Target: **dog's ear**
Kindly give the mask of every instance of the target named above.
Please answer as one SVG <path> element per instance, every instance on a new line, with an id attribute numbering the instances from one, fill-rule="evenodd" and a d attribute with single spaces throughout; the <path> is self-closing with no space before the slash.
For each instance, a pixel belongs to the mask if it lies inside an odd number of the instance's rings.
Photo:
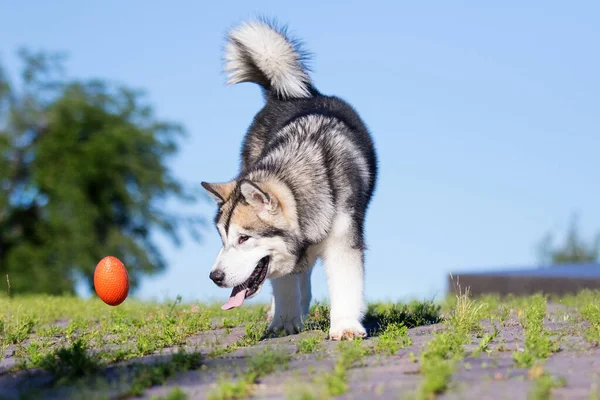
<path id="1" fill-rule="evenodd" d="M 246 202 L 252 206 L 258 212 L 265 210 L 271 213 L 275 213 L 278 209 L 279 204 L 275 196 L 271 196 L 257 185 L 257 184 L 248 180 L 242 180 L 240 183 L 240 190 Z"/>
<path id="2" fill-rule="evenodd" d="M 235 180 L 230 182 L 224 183 L 211 183 L 201 182 L 202 187 L 207 191 L 211 198 L 215 200 L 219 206 L 223 204 L 229 197 L 231 193 L 235 188 L 237 183 Z"/>

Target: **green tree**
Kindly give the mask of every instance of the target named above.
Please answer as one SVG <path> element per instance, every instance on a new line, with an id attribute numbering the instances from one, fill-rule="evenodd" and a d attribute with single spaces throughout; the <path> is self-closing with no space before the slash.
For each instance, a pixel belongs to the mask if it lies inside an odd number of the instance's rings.
<path id="1" fill-rule="evenodd" d="M 178 215 L 165 211 L 167 200 L 194 202 L 197 197 L 172 175 L 167 165 L 167 160 L 178 152 L 177 140 L 185 133 L 180 125 L 155 119 L 153 108 L 144 102 L 142 92 L 96 80 L 83 81 L 66 79 L 63 70 L 65 57 L 59 54 L 20 52 L 23 67 L 18 86 L 9 79 L 0 66 L 0 274 L 10 276 L 12 293 L 40 292 L 57 294 L 74 291 L 76 279 L 83 278 L 93 289 L 93 271 L 98 261 L 106 255 L 113 255 L 121 259 L 128 268 L 132 290 L 137 287 L 141 276 L 158 273 L 166 268 L 165 261 L 153 239 L 152 232 L 161 232 L 179 245 L 181 228 L 187 228 L 197 241 L 203 219 L 194 215 Z"/>
<path id="2" fill-rule="evenodd" d="M 579 230 L 577 217 L 573 216 L 565 239 L 562 244 L 554 245 L 553 234 L 547 234 L 541 242 L 539 246 L 540 260 L 543 264 L 555 265 L 568 264 L 573 264 L 594 263 L 600 261 L 600 234 L 598 234 L 594 240 L 588 241 L 582 239 Z"/>

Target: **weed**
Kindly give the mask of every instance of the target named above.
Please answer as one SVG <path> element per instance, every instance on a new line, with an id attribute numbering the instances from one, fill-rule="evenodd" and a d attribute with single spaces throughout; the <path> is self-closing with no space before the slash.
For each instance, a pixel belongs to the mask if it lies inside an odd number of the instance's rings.
<path id="1" fill-rule="evenodd" d="M 35 324 L 35 318 L 31 316 L 20 317 L 17 315 L 12 323 L 10 319 L 0 319 L 0 336 L 2 341 L 8 344 L 19 344 L 26 340 L 33 331 Z"/>
<path id="2" fill-rule="evenodd" d="M 478 302 L 470 298 L 469 289 L 467 288 L 464 294 L 458 294 L 455 308 L 448 318 L 447 323 L 456 330 L 465 333 L 476 332 L 480 332 L 482 329 L 479 321 L 484 317 L 484 313 L 487 307 L 487 304 Z"/>
<path id="3" fill-rule="evenodd" d="M 456 330 L 449 330 L 437 334 L 431 341 L 427 343 L 425 351 L 421 355 L 420 359 L 421 365 L 421 372 L 424 376 L 424 381 L 421 390 L 421 398 L 428 398 L 433 394 L 441 393 L 446 390 L 452 373 L 454 371 L 456 363 L 462 356 L 464 344 L 468 341 L 468 335 Z"/>
<path id="4" fill-rule="evenodd" d="M 558 343 L 552 341 L 549 337 L 549 333 L 543 328 L 543 321 L 546 311 L 546 298 L 539 294 L 530 297 L 529 305 L 520 317 L 521 323 L 525 332 L 525 346 L 524 350 L 513 353 L 513 357 L 518 367 L 525 368 L 530 367 L 534 364 L 536 360 L 545 359 L 558 350 Z"/>
<path id="5" fill-rule="evenodd" d="M 50 372 L 60 382 L 68 382 L 78 378 L 91 375 L 99 370 L 100 364 L 98 359 L 87 354 L 87 345 L 80 339 L 73 343 L 70 348 L 61 348 L 42 358 L 37 359 L 38 366 Z"/>
<path id="6" fill-rule="evenodd" d="M 49 351 L 59 340 L 65 338 L 69 344 L 80 339 L 90 348 L 99 348 L 109 344 L 118 346 L 118 350 L 100 352 L 98 359 L 104 362 L 115 362 L 153 353 L 162 348 L 175 346 L 184 342 L 186 337 L 211 328 L 213 319 L 227 316 L 237 323 L 257 321 L 262 314 L 262 307 L 248 307 L 232 311 L 227 314 L 216 305 L 210 306 L 193 304 L 189 306 L 182 305 L 181 298 L 167 304 L 160 304 L 129 299 L 117 308 L 108 307 L 97 298 L 83 299 L 72 296 L 57 296 L 37 295 L 8 298 L 0 295 L 0 351 L 5 350 L 9 346 L 22 344 L 35 331 L 39 337 L 33 346 L 24 348 L 17 345 L 16 355 L 29 361 L 18 365 L 23 368 L 40 365 L 42 357 L 50 356 Z M 58 320 L 63 327 L 55 325 Z M 26 314 L 19 310 L 29 310 Z"/>
<path id="7" fill-rule="evenodd" d="M 187 353 L 182 350 L 180 350 L 172 356 L 171 362 L 175 369 L 175 371 L 181 371 L 192 370 L 197 368 L 201 365 L 202 359 L 201 353 Z"/>
<path id="8" fill-rule="evenodd" d="M 44 343 L 36 341 L 31 341 L 28 345 L 21 349 L 25 352 L 25 356 L 31 366 L 36 367 L 40 367 L 45 364 L 46 357 L 44 353 Z"/>
<path id="9" fill-rule="evenodd" d="M 488 334 L 485 334 L 479 344 L 478 349 L 473 352 L 472 356 L 475 357 L 479 356 L 482 352 L 484 352 L 488 351 L 489 344 L 497 337 L 499 333 L 499 329 L 494 325 L 494 329 L 492 333 Z"/>
<path id="10" fill-rule="evenodd" d="M 261 353 L 257 354 L 250 359 L 246 371 L 234 382 L 221 378 L 218 379 L 216 388 L 211 391 L 208 395 L 209 400 L 229 400 L 249 397 L 253 391 L 253 387 L 260 378 L 273 372 L 278 368 L 286 369 L 290 358 L 289 354 L 281 352 L 277 352 L 269 348 Z"/>
<path id="11" fill-rule="evenodd" d="M 329 305 L 317 302 L 311 306 L 309 313 L 304 323 L 307 330 L 319 330 L 328 334 L 330 325 L 330 309 Z"/>
<path id="12" fill-rule="evenodd" d="M 322 387 L 317 385 L 302 385 L 298 384 L 290 388 L 286 392 L 287 396 L 285 397 L 289 400 L 327 400 L 331 397 L 324 391 L 326 390 Z"/>
<path id="13" fill-rule="evenodd" d="M 587 341 L 595 345 L 600 344 L 600 308 L 597 303 L 591 302 L 581 307 L 580 312 L 581 316 L 589 323 L 589 327 L 585 330 L 584 335 Z"/>
<path id="14" fill-rule="evenodd" d="M 120 398 L 133 397 L 142 395 L 147 388 L 157 385 L 161 385 L 165 383 L 168 378 L 172 376 L 177 372 L 195 369 L 200 366 L 202 359 L 201 353 L 187 353 L 180 349 L 172 358 L 169 362 L 160 363 L 152 365 L 143 365 L 138 367 L 134 372 L 134 377 L 131 385 L 128 391 L 120 396 Z"/>
<path id="15" fill-rule="evenodd" d="M 435 397 L 435 395 L 443 392 L 447 389 L 451 376 L 455 369 L 455 360 L 451 359 L 449 360 L 441 358 L 432 358 L 430 361 L 422 364 L 421 371 L 425 378 L 420 388 L 419 398 L 426 399 Z"/>
<path id="16" fill-rule="evenodd" d="M 245 334 L 242 338 L 237 344 L 240 347 L 251 346 L 256 344 L 263 339 L 266 333 L 267 325 L 267 321 L 263 321 L 259 322 L 252 322 L 246 325 L 245 330 Z"/>
<path id="17" fill-rule="evenodd" d="M 483 306 L 470 299 L 468 287 L 463 294 L 461 287 L 456 285 L 457 293 L 455 307 L 446 323 L 449 329 L 438 334 L 428 343 L 420 358 L 420 369 L 424 377 L 417 397 L 423 399 L 434 398 L 436 394 L 444 392 L 447 388 L 458 361 L 463 357 L 464 346 L 470 339 L 470 332 L 480 328 L 479 320 Z"/>
<path id="18" fill-rule="evenodd" d="M 369 354 L 369 349 L 365 347 L 360 339 L 356 339 L 351 341 L 343 341 L 338 344 L 338 350 L 339 354 L 334 367 L 333 371 L 321 377 L 320 381 L 325 385 L 328 394 L 334 396 L 340 395 L 344 393 L 348 390 L 347 381 L 347 370 L 352 367 L 354 363 Z"/>
<path id="19" fill-rule="evenodd" d="M 529 374 L 529 378 L 533 380 L 533 384 L 530 391 L 527 396 L 529 400 L 547 400 L 551 398 L 551 390 L 565 386 L 566 382 L 565 378 L 556 378 L 544 371 L 542 365 L 538 364 L 530 369 Z"/>
<path id="20" fill-rule="evenodd" d="M 235 321 L 231 319 L 226 317 L 227 318 L 223 318 L 222 323 L 223 328 L 232 328 L 236 326 L 236 325 Z"/>
<path id="21" fill-rule="evenodd" d="M 188 398 L 187 394 L 181 389 L 177 387 L 177 388 L 172 389 L 166 396 L 162 397 L 152 397 L 152 399 L 150 400 L 187 400 Z"/>
<path id="22" fill-rule="evenodd" d="M 164 384 L 167 379 L 173 374 L 173 368 L 171 365 L 164 363 L 165 364 L 160 364 L 149 367 L 140 368 L 136 370 L 134 379 L 128 392 L 120 397 L 122 398 L 139 396 L 142 395 L 147 388 L 157 385 Z"/>
<path id="23" fill-rule="evenodd" d="M 216 388 L 209 392 L 208 397 L 209 400 L 230 400 L 246 398 L 252 394 L 251 382 L 248 381 L 246 376 L 241 376 L 238 380 L 234 382 L 221 378 L 218 379 Z"/>
<path id="24" fill-rule="evenodd" d="M 241 347 L 253 346 L 263 339 L 265 337 L 267 330 L 267 322 L 265 321 L 249 322 L 245 328 L 245 335 L 236 342 L 226 347 L 222 348 L 218 348 L 211 352 L 209 355 L 210 358 L 221 356 L 225 354 L 229 353 Z"/>
<path id="25" fill-rule="evenodd" d="M 312 353 L 318 350 L 321 344 L 322 339 L 314 336 L 306 338 L 300 340 L 297 344 L 297 348 L 299 353 L 307 354 L 308 353 Z"/>
<path id="26" fill-rule="evenodd" d="M 509 306 L 505 304 L 502 304 L 500 307 L 500 312 L 499 310 L 498 318 L 501 324 L 504 326 L 506 321 L 510 315 L 510 312 L 511 310 Z"/>
<path id="27" fill-rule="evenodd" d="M 290 357 L 288 353 L 274 351 L 268 347 L 266 350 L 254 356 L 249 360 L 247 373 L 255 380 L 261 377 L 269 374 L 273 372 L 278 368 L 283 369 L 287 369 Z"/>
<path id="28" fill-rule="evenodd" d="M 407 327 L 402 324 L 389 324 L 381 334 L 380 334 L 375 348 L 378 353 L 389 355 L 393 355 L 397 353 L 400 348 L 406 347 L 411 344 L 411 340 L 407 333 Z"/>
<path id="29" fill-rule="evenodd" d="M 336 363 L 334 369 L 329 373 L 323 376 L 323 380 L 325 384 L 326 389 L 329 395 L 334 396 L 338 396 L 343 394 L 348 391 L 347 378 L 347 369 L 340 363 Z"/>

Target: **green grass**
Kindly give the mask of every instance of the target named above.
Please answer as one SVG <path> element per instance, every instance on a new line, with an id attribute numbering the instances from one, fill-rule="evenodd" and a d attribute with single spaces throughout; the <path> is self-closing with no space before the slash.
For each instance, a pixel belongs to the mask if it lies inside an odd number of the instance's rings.
<path id="1" fill-rule="evenodd" d="M 529 374 L 530 379 L 533 380 L 533 384 L 527 396 L 528 400 L 548 400 L 552 398 L 552 389 L 564 387 L 567 381 L 563 378 L 556 378 L 543 370 L 542 364 L 536 364 L 530 369 Z"/>
<path id="2" fill-rule="evenodd" d="M 133 397 L 142 395 L 147 388 L 158 385 L 162 385 L 172 376 L 176 373 L 182 371 L 186 371 L 196 369 L 200 367 L 202 360 L 202 356 L 198 353 L 187 353 L 181 350 L 175 353 L 170 361 L 151 365 L 142 365 L 135 369 L 134 375 L 131 386 L 128 391 L 122 394 L 119 398 Z"/>
<path id="3" fill-rule="evenodd" d="M 38 296 L 26 296 L 15 298 L 0 297 L 0 350 L 4 350 L 12 345 L 16 345 L 17 355 L 27 361 L 20 366 L 26 368 L 39 366 L 40 359 L 49 354 L 57 347 L 69 347 L 78 340 L 86 344 L 89 348 L 100 349 L 98 355 L 100 363 L 107 363 L 129 359 L 150 354 L 167 347 L 175 347 L 184 343 L 187 337 L 226 324 L 256 323 L 264 318 L 264 306 L 250 306 L 227 314 L 216 305 L 182 304 L 179 298 L 173 302 L 165 304 L 142 302 L 128 300 L 118 307 L 109 307 L 97 299 L 86 300 L 74 297 Z M 34 344 L 25 347 L 19 346 L 34 333 L 38 334 Z M 249 332 L 241 346 L 256 341 L 255 332 Z M 221 325 L 212 326 L 212 319 L 222 320 Z M 118 346 L 118 350 L 107 351 L 102 348 Z M 55 321 L 63 321 L 62 325 L 57 325 Z"/>
<path id="4" fill-rule="evenodd" d="M 559 348 L 558 342 L 551 340 L 549 332 L 544 328 L 543 323 L 546 312 L 546 299 L 542 294 L 529 297 L 528 305 L 524 310 L 519 317 L 522 326 L 525 332 L 525 347 L 523 351 L 518 351 L 513 353 L 513 357 L 518 367 L 527 368 L 533 366 L 536 361 L 545 359 L 558 350 Z"/>
<path id="5" fill-rule="evenodd" d="M 410 346 L 411 340 L 407 332 L 407 327 L 402 324 L 389 324 L 379 336 L 375 348 L 376 352 L 385 355 L 393 355 L 397 353 L 399 349 Z"/>
<path id="6" fill-rule="evenodd" d="M 479 332 L 482 330 L 480 323 L 481 321 L 486 315 L 485 313 L 488 305 L 480 300 L 475 300 L 471 298 L 467 289 L 464 293 L 460 293 L 456 296 L 457 300 L 454 308 L 450 314 L 446 322 L 457 331 L 464 333 Z"/>
<path id="7" fill-rule="evenodd" d="M 294 382 L 291 384 L 286 385 L 285 392 L 287 400 L 327 400 L 331 399 L 331 395 L 327 391 L 325 386 L 321 384 L 317 384 L 307 385 L 306 383 L 298 382 Z"/>
<path id="8" fill-rule="evenodd" d="M 259 378 L 272 373 L 277 369 L 287 369 L 290 358 L 290 354 L 280 351 L 276 351 L 268 347 L 266 350 L 254 356 L 249 360 L 247 374 L 255 380 Z"/>
<path id="9" fill-rule="evenodd" d="M 328 304 L 324 304 L 319 302 L 315 302 L 310 308 L 308 318 L 304 321 L 305 329 L 308 330 L 319 330 L 325 333 L 329 333 L 330 321 L 330 308 Z"/>
<path id="10" fill-rule="evenodd" d="M 187 400 L 188 398 L 187 394 L 181 389 L 179 388 L 173 388 L 167 395 L 163 397 L 152 397 L 152 400 Z"/>
<path id="11" fill-rule="evenodd" d="M 403 325 L 409 328 L 438 323 L 442 320 L 440 314 L 441 306 L 431 301 L 413 301 L 407 304 L 387 302 L 377 302 L 368 304 L 367 311 L 364 318 L 363 323 L 366 327 L 370 327 L 369 335 L 373 336 L 377 336 L 389 325 Z M 329 332 L 329 324 L 330 308 L 328 304 L 320 303 L 315 303 L 311 308 L 307 319 L 305 322 L 306 330 L 319 330 L 325 333 Z"/>
<path id="12" fill-rule="evenodd" d="M 469 337 L 462 332 L 451 329 L 435 335 L 433 340 L 427 343 L 425 351 L 420 355 L 420 370 L 424 378 L 423 382 L 420 388 L 419 398 L 426 399 L 432 398 L 446 390 L 449 384 L 451 376 L 454 371 L 458 361 L 463 357 L 463 348 Z"/>
<path id="13" fill-rule="evenodd" d="M 339 342 L 337 349 L 338 353 L 335 365 L 333 370 L 319 378 L 316 383 L 324 385 L 328 394 L 332 396 L 337 396 L 346 393 L 348 389 L 347 377 L 348 369 L 352 368 L 355 363 L 370 353 L 369 349 L 363 345 L 363 341 L 360 339 Z"/>
<path id="14" fill-rule="evenodd" d="M 118 361 L 132 359 L 154 353 L 168 347 L 176 347 L 185 343 L 187 337 L 214 328 L 247 324 L 247 334 L 235 345 L 244 346 L 255 344 L 260 338 L 266 308 L 262 305 L 245 307 L 228 312 L 221 311 L 219 305 L 183 304 L 180 298 L 168 303 L 142 302 L 130 299 L 118 307 L 107 306 L 98 299 L 82 299 L 70 296 L 22 296 L 11 298 L 0 295 L 0 350 L 4 351 L 11 345 L 15 351 L 15 355 L 20 361 L 14 369 L 40 368 L 55 376 L 52 385 L 75 384 L 87 378 L 100 377 L 103 367 Z M 143 393 L 146 388 L 162 383 L 177 371 L 192 368 L 191 364 L 181 363 L 183 355 L 176 355 L 171 362 L 150 366 L 136 366 L 133 373 L 131 389 L 124 396 Z"/>
<path id="15" fill-rule="evenodd" d="M 37 364 L 37 366 L 49 372 L 60 381 L 64 381 L 68 382 L 83 377 L 92 375 L 100 370 L 101 364 L 97 358 L 89 355 L 87 350 L 87 346 L 83 340 L 79 339 L 73 343 L 71 347 L 65 348 L 61 348 L 49 354 L 43 356 L 39 353 L 35 353 L 33 359 Z"/>
<path id="16" fill-rule="evenodd" d="M 445 323 L 447 329 L 435 335 L 433 339 L 427 343 L 425 349 L 420 357 L 420 370 L 424 378 L 417 395 L 418 399 L 430 399 L 435 398 L 437 394 L 443 393 L 448 388 L 451 377 L 464 353 L 464 345 L 470 341 L 470 332 L 482 330 L 479 323 L 482 316 L 485 305 L 470 298 L 468 289 L 463 293 L 458 286 L 458 293 L 455 300 L 453 309 Z"/>
<path id="17" fill-rule="evenodd" d="M 290 355 L 286 353 L 275 351 L 273 349 L 267 348 L 266 350 L 252 357 L 249 361 L 245 372 L 234 381 L 224 378 L 220 378 L 215 389 L 211 391 L 208 395 L 209 400 L 229 400 L 245 398 L 251 396 L 254 390 L 254 386 L 261 377 L 272 373 L 277 369 L 287 369 Z"/>
<path id="18" fill-rule="evenodd" d="M 55 378 L 50 386 L 44 389 L 57 389 L 68 383 L 70 387 L 71 398 L 110 398 L 106 393 L 112 388 L 118 392 L 117 398 L 125 399 L 142 395 L 149 387 L 166 384 L 167 380 L 178 372 L 196 369 L 202 365 L 202 355 L 198 353 L 190 353 L 180 350 L 168 360 L 155 363 L 135 363 L 128 366 L 117 367 L 114 372 L 127 380 L 118 383 L 116 387 L 103 377 L 103 369 L 104 365 L 100 365 L 97 358 L 89 355 L 85 345 L 77 340 L 71 348 L 62 348 L 57 350 L 43 359 L 39 366 L 52 374 Z M 43 390 L 39 388 L 34 388 L 21 394 L 21 398 L 35 398 Z M 186 398 L 171 393 L 165 398 L 172 399 Z"/>
<path id="19" fill-rule="evenodd" d="M 581 316 L 589 323 L 589 327 L 584 331 L 584 336 L 587 341 L 597 346 L 600 344 L 600 308 L 597 302 L 592 303 L 588 303 L 582 306 L 580 311 Z"/>
<path id="20" fill-rule="evenodd" d="M 257 321 L 246 324 L 245 328 L 245 332 L 244 336 L 234 343 L 226 347 L 219 348 L 211 352 L 209 356 L 212 358 L 221 356 L 236 350 L 242 347 L 252 346 L 256 344 L 266 336 L 268 323 L 265 321 Z"/>
<path id="21" fill-rule="evenodd" d="M 180 299 L 167 303 L 145 303 L 129 299 L 119 307 L 109 307 L 97 299 L 84 300 L 72 297 L 30 296 L 8 298 L 0 296 L 0 351 L 10 347 L 22 362 L 18 368 L 42 368 L 56 377 L 55 385 L 70 384 L 102 397 L 100 392 L 86 383 L 98 380 L 101 388 L 104 368 L 118 361 L 131 360 L 185 344 L 190 335 L 220 327 L 224 336 L 241 325 L 245 325 L 244 335 L 233 344 L 226 346 L 217 341 L 208 357 L 219 357 L 238 349 L 259 344 L 266 336 L 265 305 L 245 306 L 225 313 L 217 305 L 183 304 Z M 429 400 L 449 389 L 452 376 L 466 354 L 465 345 L 473 343 L 478 347 L 468 355 L 476 357 L 487 352 L 492 359 L 494 346 L 500 327 L 513 322 L 516 314 L 525 332 L 525 350 L 513 353 L 517 366 L 532 368 L 558 350 L 557 340 L 543 326 L 546 310 L 546 299 L 541 296 L 525 297 L 510 297 L 486 296 L 474 299 L 459 290 L 459 295 L 440 304 L 429 302 L 413 302 L 406 304 L 383 302 L 369 304 L 364 323 L 372 338 L 367 341 L 357 340 L 338 343 L 334 367 L 315 378 L 314 382 L 290 393 L 289 397 L 299 399 L 324 399 L 347 393 L 349 370 L 358 367 L 366 355 L 377 354 L 376 360 L 397 354 L 400 349 L 411 345 L 408 328 L 443 322 L 442 328 L 424 347 L 412 348 L 408 357 L 419 365 L 423 380 L 416 397 Z M 261 378 L 281 368 L 286 368 L 291 356 L 268 349 L 248 360 L 242 372 L 234 376 L 223 376 L 210 394 L 212 400 L 252 397 Z M 177 372 L 198 368 L 202 363 L 199 355 L 179 352 L 169 361 L 156 364 L 134 364 L 123 369 L 115 367 L 128 381 L 119 390 L 122 398 L 143 395 L 150 386 L 163 385 Z M 580 331 L 592 345 L 600 345 L 600 292 L 585 291 L 558 301 L 569 307 L 560 321 L 587 321 L 590 327 Z M 307 332 L 295 343 L 298 354 L 318 353 L 317 357 L 328 357 L 322 342 L 324 335 Z M 306 327 L 328 333 L 330 312 L 328 304 L 318 303 L 311 307 Z M 535 376 L 530 398 L 543 398 L 562 382 L 544 374 Z M 185 398 L 185 393 L 175 390 L 164 398 L 172 399 Z M 485 319 L 492 323 L 493 331 L 483 329 Z"/>
<path id="22" fill-rule="evenodd" d="M 227 379 L 220 378 L 217 382 L 217 387 L 208 394 L 208 400 L 231 400 L 247 398 L 251 396 L 253 383 L 243 376 L 236 381 L 231 381 Z"/>
<path id="23" fill-rule="evenodd" d="M 298 341 L 297 345 L 297 349 L 299 353 L 306 354 L 313 353 L 319 349 L 323 340 L 321 337 L 312 336 L 307 338 L 304 338 Z"/>
<path id="24" fill-rule="evenodd" d="M 17 314 L 13 319 L 11 315 L 3 315 L 0 321 L 0 335 L 3 345 L 8 345 L 13 344 L 18 345 L 28 338 L 33 331 L 35 324 L 34 317 L 30 315 L 20 316 Z"/>
<path id="25" fill-rule="evenodd" d="M 109 307 L 96 298 L 82 299 L 72 296 L 23 296 L 11 298 L 0 295 L 0 351 L 14 345 L 17 357 L 22 360 L 18 368 L 41 368 L 60 378 L 57 383 L 74 382 L 100 375 L 103 368 L 113 363 L 153 354 L 164 348 L 172 348 L 182 345 L 190 335 L 216 328 L 223 328 L 228 332 L 235 327 L 245 323 L 245 335 L 234 343 L 224 347 L 216 346 L 209 357 L 218 357 L 240 348 L 255 345 L 265 337 L 267 323 L 264 318 L 266 307 L 262 305 L 245 307 L 225 312 L 216 305 L 184 304 L 179 297 L 174 301 L 165 303 L 137 301 L 131 298 L 118 307 Z M 407 304 L 383 303 L 370 304 L 364 322 L 372 326 L 371 333 L 379 336 L 377 351 L 383 355 L 391 354 L 410 343 L 406 331 L 407 327 L 440 322 L 440 306 L 430 302 L 414 302 Z M 149 366 L 135 366 L 131 386 L 123 396 L 142 394 L 148 387 L 161 384 L 181 368 L 172 362 Z M 306 329 L 317 329 L 328 333 L 330 305 L 317 303 L 312 306 Z M 327 378 L 333 389 L 337 378 L 341 378 L 342 386 L 354 346 L 346 349 L 342 344 L 337 367 Z M 298 352 L 307 354 L 319 350 L 323 339 L 316 336 L 302 339 L 298 343 Z M 223 382 L 220 386 L 224 392 L 237 392 L 253 385 L 243 379 L 235 382 Z M 250 382 L 256 379 L 246 374 Z M 28 339 L 27 345 L 21 345 Z"/>
<path id="26" fill-rule="evenodd" d="M 481 353 L 485 352 L 489 352 L 489 346 L 492 341 L 497 337 L 500 331 L 499 331 L 498 327 L 494 325 L 494 329 L 493 332 L 484 335 L 479 344 L 478 349 L 473 352 L 472 356 L 475 357 L 479 356 Z"/>
<path id="27" fill-rule="evenodd" d="M 407 304 L 384 302 L 372 303 L 368 305 L 367 311 L 364 320 L 365 326 L 373 326 L 369 335 L 376 336 L 385 330 L 388 325 L 403 325 L 410 328 L 438 323 L 442 321 L 440 314 L 441 306 L 431 301 L 417 302 L 419 301 L 413 301 Z"/>

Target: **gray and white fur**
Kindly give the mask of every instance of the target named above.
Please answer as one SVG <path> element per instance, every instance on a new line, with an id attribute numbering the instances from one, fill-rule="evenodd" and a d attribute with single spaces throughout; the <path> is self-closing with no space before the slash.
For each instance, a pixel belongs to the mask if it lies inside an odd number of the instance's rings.
<path id="1" fill-rule="evenodd" d="M 231 182 L 203 185 L 219 206 L 215 222 L 224 244 L 211 270 L 211 277 L 220 287 L 239 288 L 262 286 L 256 279 L 261 260 L 269 263 L 266 277 L 272 281 L 273 295 L 270 329 L 293 333 L 302 328 L 302 320 L 308 312 L 311 299 L 310 275 L 315 262 L 320 256 L 325 267 L 331 306 L 330 338 L 337 340 L 366 336 L 362 321 L 365 312 L 364 289 L 364 227 L 366 212 L 376 185 L 377 161 L 373 142 L 365 125 L 355 110 L 342 99 L 321 94 L 312 84 L 306 62 L 308 58 L 297 40 L 290 39 L 285 28 L 260 20 L 241 24 L 228 33 L 225 59 L 230 85 L 249 81 L 257 84 L 263 89 L 265 104 L 252 121 L 243 142 L 239 175 Z"/>

